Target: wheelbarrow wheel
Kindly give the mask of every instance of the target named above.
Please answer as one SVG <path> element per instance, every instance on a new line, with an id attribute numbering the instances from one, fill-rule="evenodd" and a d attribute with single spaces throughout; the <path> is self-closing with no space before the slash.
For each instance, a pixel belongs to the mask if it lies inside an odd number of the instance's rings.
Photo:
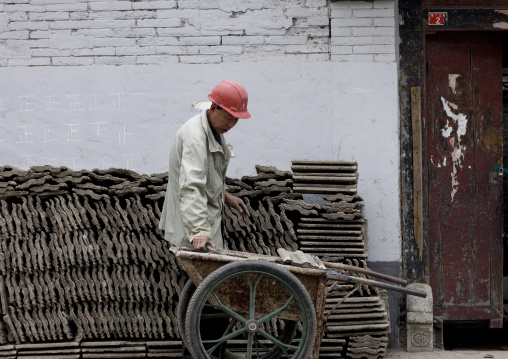
<path id="1" fill-rule="evenodd" d="M 190 300 L 196 289 L 195 284 L 191 280 L 187 280 L 180 294 L 176 312 L 177 314 L 178 328 L 180 335 L 181 339 L 187 347 L 185 337 L 185 318 L 187 310 Z"/>
<path id="2" fill-rule="evenodd" d="M 185 332 L 185 319 L 191 298 L 197 288 L 191 280 L 188 280 L 181 291 L 177 308 L 177 313 L 178 327 L 181 339 L 188 349 Z M 280 341 L 286 344 L 290 343 L 295 337 L 298 328 L 298 321 L 282 319 L 283 324 L 283 328 L 279 337 Z M 280 349 L 275 346 L 264 356 L 264 359 L 276 359 L 280 357 L 281 353 Z"/>
<path id="3" fill-rule="evenodd" d="M 305 287 L 293 274 L 275 264 L 261 261 L 237 261 L 225 265 L 213 272 L 200 283 L 190 300 L 185 322 L 186 340 L 193 357 L 199 359 L 219 359 L 225 349 L 244 354 L 247 359 L 272 359 L 276 358 L 299 359 L 308 359 L 314 347 L 316 332 L 316 313 L 311 299 Z M 284 322 L 284 330 L 276 324 Z"/>

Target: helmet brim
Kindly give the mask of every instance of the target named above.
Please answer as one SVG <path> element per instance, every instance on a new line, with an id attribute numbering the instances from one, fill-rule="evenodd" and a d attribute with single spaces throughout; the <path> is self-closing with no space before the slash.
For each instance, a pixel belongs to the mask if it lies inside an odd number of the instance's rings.
<path id="1" fill-rule="evenodd" d="M 226 111 L 230 113 L 233 116 L 240 119 L 247 119 L 251 117 L 250 113 L 248 111 L 238 112 L 228 111 L 226 108 Z"/>

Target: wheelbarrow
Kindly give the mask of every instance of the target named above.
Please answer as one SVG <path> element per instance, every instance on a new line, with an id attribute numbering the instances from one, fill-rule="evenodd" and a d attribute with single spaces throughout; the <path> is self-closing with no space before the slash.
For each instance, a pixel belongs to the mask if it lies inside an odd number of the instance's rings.
<path id="1" fill-rule="evenodd" d="M 196 251 L 172 246 L 171 250 L 190 279 L 181 292 L 177 309 L 178 325 L 182 340 L 195 359 L 221 359 L 226 348 L 244 354 L 247 359 L 273 359 L 278 358 L 299 359 L 318 358 L 320 345 L 326 319 L 341 302 L 337 303 L 334 308 L 325 314 L 326 282 L 331 280 L 356 284 L 354 288 L 346 297 L 350 295 L 361 285 L 380 287 L 426 298 L 427 293 L 403 287 L 406 281 L 367 269 L 338 263 L 322 262 L 316 257 L 300 252 L 288 252 L 279 248 L 279 256 L 272 256 L 226 250 Z M 388 283 L 345 274 L 350 271 L 378 278 L 397 284 Z"/>

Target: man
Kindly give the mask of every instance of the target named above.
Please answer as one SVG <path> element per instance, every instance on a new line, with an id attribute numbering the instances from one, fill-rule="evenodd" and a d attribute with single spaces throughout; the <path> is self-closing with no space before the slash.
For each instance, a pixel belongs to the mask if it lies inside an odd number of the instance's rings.
<path id="1" fill-rule="evenodd" d="M 203 250 L 208 244 L 215 248 L 223 248 L 223 240 L 221 230 L 221 223 L 224 203 L 234 208 L 244 216 L 248 216 L 248 210 L 244 202 L 226 191 L 225 180 L 227 168 L 231 155 L 223 135 L 234 127 L 240 118 L 245 119 L 252 117 L 247 109 L 248 96 L 244 87 L 235 81 L 225 80 L 216 85 L 208 97 L 212 102 L 210 108 L 187 121 L 177 132 L 171 148 L 169 164 L 169 178 L 159 227 L 165 231 L 165 239 L 179 247 L 188 247 Z M 221 354 L 221 358 L 241 358 L 227 351 Z M 184 345 L 183 358 L 191 358 Z"/>
<path id="2" fill-rule="evenodd" d="M 221 230 L 221 222 L 224 203 L 234 208 L 243 215 L 249 215 L 244 201 L 226 192 L 225 180 L 226 172 L 231 155 L 223 135 L 235 126 L 239 118 L 245 119 L 251 116 L 247 110 L 248 97 L 245 88 L 235 81 L 227 80 L 216 85 L 208 97 L 212 102 L 210 109 L 195 116 L 186 122 L 177 132 L 171 148 L 169 164 L 169 179 L 159 228 L 165 230 L 165 239 L 176 246 L 203 249 L 208 244 L 215 248 L 224 248 Z"/>

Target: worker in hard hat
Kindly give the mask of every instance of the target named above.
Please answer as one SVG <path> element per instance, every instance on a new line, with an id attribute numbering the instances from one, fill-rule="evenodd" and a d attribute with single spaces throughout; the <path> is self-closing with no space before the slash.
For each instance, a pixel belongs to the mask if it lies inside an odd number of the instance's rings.
<path id="1" fill-rule="evenodd" d="M 159 227 L 165 231 L 165 239 L 179 247 L 192 247 L 203 250 L 208 244 L 215 248 L 223 248 L 223 240 L 221 230 L 223 207 L 225 203 L 235 209 L 242 215 L 247 216 L 249 211 L 243 201 L 227 192 L 225 182 L 226 172 L 231 155 L 223 134 L 232 129 L 240 119 L 246 119 L 252 117 L 247 109 L 248 96 L 244 87 L 236 81 L 226 80 L 217 84 L 208 97 L 212 103 L 209 109 L 191 118 L 177 132 L 170 151 L 168 184 Z M 233 359 L 246 357 L 226 351 L 220 354 L 221 358 Z M 183 358 L 192 358 L 184 345 Z M 217 333 L 217 325 L 213 330 Z"/>
<path id="2" fill-rule="evenodd" d="M 245 88 L 235 81 L 225 80 L 216 85 L 208 97 L 212 103 L 209 109 L 191 118 L 177 132 L 171 148 L 169 162 L 169 178 L 159 227 L 165 231 L 165 239 L 179 247 L 192 247 L 203 250 L 207 244 L 217 248 L 223 248 L 223 240 L 221 230 L 221 222 L 224 203 L 234 208 L 243 215 L 249 215 L 244 201 L 226 192 L 225 177 L 231 155 L 223 134 L 232 129 L 240 119 L 251 118 L 247 108 L 248 97 Z"/>

